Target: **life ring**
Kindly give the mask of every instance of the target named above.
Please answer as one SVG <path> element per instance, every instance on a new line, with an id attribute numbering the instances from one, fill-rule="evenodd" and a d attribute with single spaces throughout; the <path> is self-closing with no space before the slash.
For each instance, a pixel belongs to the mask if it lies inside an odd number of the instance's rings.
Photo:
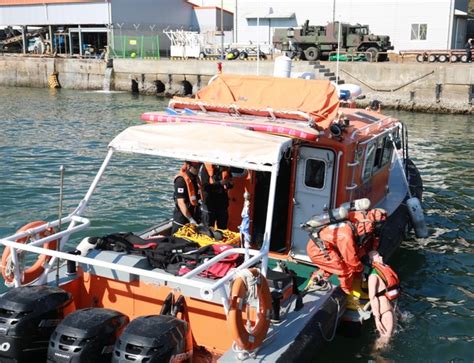
<path id="1" fill-rule="evenodd" d="M 38 257 L 34 264 L 30 267 L 25 269 L 21 280 L 21 285 L 27 284 L 35 280 L 43 273 L 44 269 L 43 265 L 50 260 L 50 256 L 42 255 L 38 255 Z M 1 263 L 2 275 L 6 284 L 12 284 L 14 280 L 14 274 L 9 265 L 10 265 L 11 248 L 7 246 L 3 251 Z M 15 232 L 18 233 L 47 224 L 43 221 L 34 221 L 25 225 Z M 49 227 L 43 231 L 36 234 L 39 239 L 49 236 L 55 232 L 52 227 Z M 43 247 L 52 250 L 56 249 L 57 239 L 44 244 Z M 29 239 L 27 236 L 16 240 L 17 243 L 26 243 Z"/>
<path id="2" fill-rule="evenodd" d="M 240 349 L 248 351 L 253 351 L 261 345 L 267 334 L 270 324 L 270 316 L 272 305 L 271 296 L 267 280 L 256 268 L 246 270 L 257 280 L 256 285 L 256 293 L 258 300 L 258 309 L 256 313 L 256 318 L 255 325 L 248 330 L 243 320 L 243 314 L 247 305 L 246 300 L 248 296 L 249 290 L 246 284 L 246 278 L 241 276 L 237 277 L 234 281 L 232 286 L 230 298 L 230 308 L 227 318 L 227 322 L 232 339 Z"/>

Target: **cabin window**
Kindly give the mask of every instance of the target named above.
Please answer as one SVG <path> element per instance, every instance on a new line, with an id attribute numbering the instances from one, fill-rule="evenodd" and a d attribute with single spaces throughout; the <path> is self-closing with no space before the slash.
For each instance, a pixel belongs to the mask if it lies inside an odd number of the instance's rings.
<path id="1" fill-rule="evenodd" d="M 369 145 L 368 144 L 367 148 L 364 166 L 362 176 L 362 178 L 364 181 L 368 179 L 372 174 L 372 170 L 374 165 L 375 155 L 376 157 L 377 143 L 373 143 Z"/>
<path id="2" fill-rule="evenodd" d="M 384 139 L 384 147 L 382 156 L 381 165 L 384 166 L 390 162 L 392 158 L 393 144 L 389 136 L 386 136 Z"/>
<path id="3" fill-rule="evenodd" d="M 376 146 L 374 161 L 373 168 L 373 172 L 375 172 L 378 170 L 382 167 L 382 159 L 384 147 L 384 138 L 379 138 L 376 142 L 377 148 Z"/>
<path id="4" fill-rule="evenodd" d="M 305 174 L 305 186 L 312 188 L 323 189 L 324 185 L 326 170 L 326 165 L 324 161 L 315 159 L 309 159 L 306 161 Z"/>

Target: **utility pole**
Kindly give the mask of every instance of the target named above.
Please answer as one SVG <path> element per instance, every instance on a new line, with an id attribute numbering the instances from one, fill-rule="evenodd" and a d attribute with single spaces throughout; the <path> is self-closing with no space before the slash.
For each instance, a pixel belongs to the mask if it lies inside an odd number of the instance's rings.
<path id="1" fill-rule="evenodd" d="M 223 11 L 224 13 L 223 6 L 223 0 L 221 0 L 221 13 L 220 20 L 221 40 L 221 59 L 223 60 L 225 59 L 224 54 L 224 27 L 223 23 L 224 19 Z"/>
<path id="2" fill-rule="evenodd" d="M 333 23 L 335 22 L 336 6 L 336 0 L 333 0 L 333 17 L 332 21 Z"/>

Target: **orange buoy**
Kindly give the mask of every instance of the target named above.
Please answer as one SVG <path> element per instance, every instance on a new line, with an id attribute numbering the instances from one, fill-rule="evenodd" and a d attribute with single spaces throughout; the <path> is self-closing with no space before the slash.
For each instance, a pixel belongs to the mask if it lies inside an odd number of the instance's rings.
<path id="1" fill-rule="evenodd" d="M 50 260 L 50 256 L 43 255 L 39 255 L 34 264 L 30 267 L 25 269 L 21 280 L 21 285 L 27 284 L 35 280 L 43 273 L 44 269 L 43 265 Z M 11 248 L 7 246 L 3 251 L 1 263 L 2 275 L 6 283 L 9 284 L 13 283 L 14 279 L 14 274 L 12 270 L 8 268 L 10 255 L 11 255 Z M 16 233 L 23 232 L 40 226 L 47 223 L 43 221 L 33 221 L 20 228 Z M 54 228 L 49 227 L 43 231 L 36 234 L 39 239 L 46 237 L 54 233 Z M 57 240 L 44 243 L 43 247 L 52 250 L 56 249 Z M 16 240 L 17 243 L 26 243 L 29 239 L 27 236 Z"/>
<path id="2" fill-rule="evenodd" d="M 248 351 L 253 351 L 261 345 L 267 334 L 270 324 L 270 316 L 272 303 L 271 296 L 267 280 L 256 268 L 247 270 L 256 281 L 256 296 L 258 299 L 258 307 L 256 313 L 255 325 L 251 326 L 250 322 L 245 323 L 242 316 L 248 306 L 249 287 L 246 284 L 246 278 L 241 276 L 237 277 L 233 283 L 230 298 L 230 308 L 227 318 L 227 322 L 232 339 L 240 349 Z"/>

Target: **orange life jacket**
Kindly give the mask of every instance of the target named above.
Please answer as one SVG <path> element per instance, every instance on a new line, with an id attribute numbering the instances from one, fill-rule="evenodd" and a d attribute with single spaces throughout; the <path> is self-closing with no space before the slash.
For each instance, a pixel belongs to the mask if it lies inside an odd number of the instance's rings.
<path id="1" fill-rule="evenodd" d="M 199 178 L 196 177 L 198 185 L 199 190 L 197 191 L 195 190 L 194 185 L 191 179 L 188 175 L 186 171 L 186 164 L 184 164 L 181 168 L 178 174 L 177 174 L 174 179 L 175 181 L 177 177 L 181 177 L 183 178 L 185 182 L 187 187 L 188 197 L 190 204 L 195 207 L 198 206 L 199 197 L 198 193 L 201 193 L 201 184 Z"/>
<path id="2" fill-rule="evenodd" d="M 399 297 L 400 293 L 400 282 L 398 277 L 394 270 L 389 266 L 385 264 L 377 262 L 373 262 L 372 266 L 376 271 L 379 276 L 383 279 L 386 285 L 386 288 L 375 295 L 378 297 L 384 295 L 390 300 L 394 300 Z"/>
<path id="3" fill-rule="evenodd" d="M 215 174 L 215 169 L 213 164 L 208 163 L 204 163 L 204 167 L 205 167 L 207 172 L 209 176 L 209 184 L 214 184 L 215 182 L 213 178 L 213 177 Z M 230 180 L 231 176 L 229 170 L 226 168 L 224 168 L 221 173 L 221 179 L 224 180 Z"/>

